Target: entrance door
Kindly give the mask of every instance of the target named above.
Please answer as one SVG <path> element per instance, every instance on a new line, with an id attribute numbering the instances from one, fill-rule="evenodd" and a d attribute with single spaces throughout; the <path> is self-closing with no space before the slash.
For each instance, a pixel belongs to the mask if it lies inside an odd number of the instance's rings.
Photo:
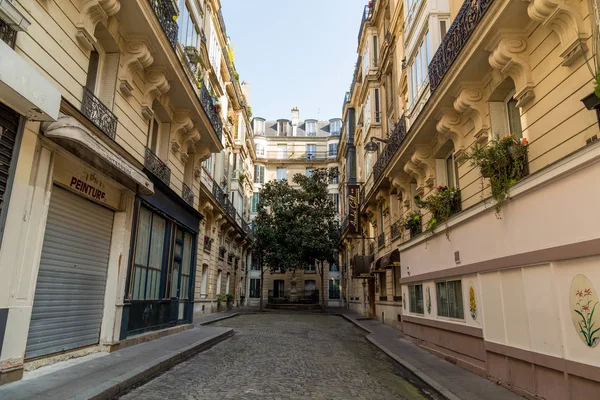
<path id="1" fill-rule="evenodd" d="M 32 314 L 26 348 L 26 358 L 32 358 L 98 343 L 103 314 L 105 289 L 113 220 L 113 212 L 54 185 L 52 192 L 33 305 Z"/>
<path id="2" fill-rule="evenodd" d="M 272 295 L 276 298 L 283 298 L 284 296 L 284 280 L 274 280 L 274 295 Z"/>

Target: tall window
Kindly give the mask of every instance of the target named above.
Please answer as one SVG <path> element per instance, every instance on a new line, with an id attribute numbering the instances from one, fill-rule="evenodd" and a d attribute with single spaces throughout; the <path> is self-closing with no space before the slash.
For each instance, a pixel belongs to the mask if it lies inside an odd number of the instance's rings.
<path id="1" fill-rule="evenodd" d="M 380 296 L 384 297 L 387 296 L 387 273 L 381 273 L 379 274 L 378 274 L 380 286 Z"/>
<path id="2" fill-rule="evenodd" d="M 288 122 L 286 121 L 279 121 L 278 124 L 278 136 L 287 136 L 288 132 Z"/>
<path id="3" fill-rule="evenodd" d="M 370 125 L 371 121 L 371 93 L 369 90 L 367 97 L 363 110 L 363 115 L 365 131 L 367 130 Z"/>
<path id="4" fill-rule="evenodd" d="M 522 138 L 522 128 L 520 116 L 520 111 L 517 106 L 517 102 L 514 98 L 514 90 L 509 93 L 509 94 L 504 101 L 489 102 L 489 108 L 492 132 L 493 136 L 503 137 L 509 134 L 513 134 L 518 138 Z"/>
<path id="5" fill-rule="evenodd" d="M 277 158 L 280 159 L 287 159 L 287 144 L 278 144 L 277 147 Z"/>
<path id="6" fill-rule="evenodd" d="M 210 21 L 210 31 L 209 56 L 210 62 L 215 72 L 216 76 L 220 77 L 221 63 L 221 59 L 222 49 L 219 43 L 217 33 L 212 21 Z"/>
<path id="7" fill-rule="evenodd" d="M 249 297 L 252 298 L 260 298 L 260 279 L 252 278 L 250 280 L 250 286 Z"/>
<path id="8" fill-rule="evenodd" d="M 221 294 L 222 284 L 222 270 L 218 270 L 216 286 L 216 294 Z"/>
<path id="9" fill-rule="evenodd" d="M 287 179 L 287 172 L 286 168 L 278 167 L 276 171 L 277 181 L 280 182 L 285 179 Z"/>
<path id="10" fill-rule="evenodd" d="M 436 288 L 437 302 L 438 316 L 459 319 L 464 319 L 464 315 L 461 280 L 452 281 L 436 282 Z"/>
<path id="11" fill-rule="evenodd" d="M 265 133 L 265 121 L 257 119 L 254 119 L 254 134 L 257 135 L 264 135 Z"/>
<path id="12" fill-rule="evenodd" d="M 410 78 L 410 96 L 409 103 L 413 103 L 428 80 L 428 65 L 431 60 L 431 56 L 429 48 L 429 32 L 427 32 L 410 66 L 411 77 Z"/>
<path id="13" fill-rule="evenodd" d="M 314 169 L 314 168 L 307 167 L 305 173 L 306 177 L 311 177 L 313 175 Z"/>
<path id="14" fill-rule="evenodd" d="M 411 313 L 424 314 L 423 295 L 423 288 L 421 283 L 416 285 L 409 285 L 409 309 Z"/>
<path id="15" fill-rule="evenodd" d="M 374 106 L 375 112 L 374 119 L 375 123 L 380 123 L 381 121 L 380 97 L 380 91 L 377 87 L 374 90 L 374 99 L 373 97 L 374 102 Z"/>
<path id="16" fill-rule="evenodd" d="M 401 267 L 399 266 L 394 266 L 393 269 L 393 281 L 394 279 L 393 286 L 394 293 L 393 295 L 397 297 L 401 296 L 401 292 L 402 293 L 400 280 L 401 276 Z"/>
<path id="17" fill-rule="evenodd" d="M 334 209 L 335 207 L 336 212 L 339 212 L 339 194 L 337 193 L 332 193 L 328 195 L 330 200 L 332 202 Z"/>
<path id="18" fill-rule="evenodd" d="M 199 33 L 196 25 L 185 1 L 186 0 L 179 0 L 179 9 L 182 11 L 177 21 L 179 26 L 179 41 L 184 48 L 189 46 L 192 47 L 197 48 L 198 44 L 198 39 Z"/>
<path id="19" fill-rule="evenodd" d="M 211 177 L 214 173 L 214 163 L 215 161 L 213 155 L 211 154 L 208 159 L 203 162 L 202 164 Z"/>
<path id="20" fill-rule="evenodd" d="M 265 177 L 265 167 L 261 165 L 255 165 L 254 179 L 254 183 L 264 183 Z"/>
<path id="21" fill-rule="evenodd" d="M 306 144 L 306 159 L 309 160 L 315 160 L 316 158 L 316 144 Z"/>
<path id="22" fill-rule="evenodd" d="M 315 121 L 306 121 L 306 135 L 309 136 L 316 136 L 317 124 L 317 122 Z"/>
<path id="23" fill-rule="evenodd" d="M 339 136 L 341 133 L 342 120 L 335 120 L 330 122 L 330 135 L 335 136 Z"/>
<path id="24" fill-rule="evenodd" d="M 453 149 L 446 159 L 446 167 L 447 179 L 448 187 L 453 188 L 458 188 L 458 171 L 457 164 L 454 157 L 454 151 Z"/>
<path id="25" fill-rule="evenodd" d="M 338 144 L 336 143 L 330 143 L 328 146 L 328 157 L 335 157 L 337 156 L 338 148 Z"/>
<path id="26" fill-rule="evenodd" d="M 329 279 L 329 299 L 340 299 L 340 281 L 341 280 L 333 278 Z"/>
<path id="27" fill-rule="evenodd" d="M 376 68 L 378 67 L 378 36 L 376 35 L 374 35 L 372 41 L 373 39 L 373 67 Z"/>
<path id="28" fill-rule="evenodd" d="M 370 65 L 369 45 L 368 40 L 365 45 L 365 49 L 363 53 L 362 62 L 363 76 L 363 80 L 369 71 Z"/>
<path id="29" fill-rule="evenodd" d="M 175 238 L 174 253 L 174 257 L 169 278 L 170 284 L 170 293 L 165 297 L 178 297 L 181 299 L 188 299 L 190 294 L 190 289 L 189 285 L 190 281 L 190 271 L 192 238 L 190 234 L 177 227 Z"/>
<path id="30" fill-rule="evenodd" d="M 329 180 L 329 183 L 332 184 L 338 184 L 339 182 L 339 169 L 338 167 L 334 167 L 333 169 L 332 167 L 332 174 Z"/>
<path id="31" fill-rule="evenodd" d="M 384 232 L 384 206 L 382 203 L 379 208 L 379 212 L 380 232 L 382 235 Z"/>
<path id="32" fill-rule="evenodd" d="M 265 155 L 265 151 L 264 144 L 260 142 L 256 142 L 258 143 L 255 143 L 256 153 L 258 157 L 264 157 Z"/>
<path id="33" fill-rule="evenodd" d="M 253 193 L 251 208 L 251 211 L 254 213 L 258 212 L 259 194 L 260 193 Z"/>
<path id="34" fill-rule="evenodd" d="M 133 300 L 156 300 L 160 298 L 160 292 L 161 274 L 163 262 L 163 256 L 167 223 L 165 219 L 153 213 L 145 208 L 141 208 L 139 216 L 136 238 L 135 255 L 130 287 L 130 298 Z"/>

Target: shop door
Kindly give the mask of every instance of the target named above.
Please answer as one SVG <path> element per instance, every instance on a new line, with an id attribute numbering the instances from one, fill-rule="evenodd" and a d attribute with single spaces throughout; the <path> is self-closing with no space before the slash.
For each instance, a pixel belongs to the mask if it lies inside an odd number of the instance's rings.
<path id="1" fill-rule="evenodd" d="M 33 358 L 98 343 L 103 314 L 105 289 L 113 219 L 113 212 L 56 186 L 53 186 L 46 227 L 26 349 L 26 358 Z"/>

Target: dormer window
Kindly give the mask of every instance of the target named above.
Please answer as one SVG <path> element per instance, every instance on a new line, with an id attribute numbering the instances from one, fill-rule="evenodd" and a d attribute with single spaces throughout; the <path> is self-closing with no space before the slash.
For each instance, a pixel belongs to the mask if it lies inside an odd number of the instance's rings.
<path id="1" fill-rule="evenodd" d="M 306 121 L 306 129 L 305 129 L 307 137 L 308 136 L 316 136 L 317 124 L 317 122 L 313 120 L 314 121 Z"/>
<path id="2" fill-rule="evenodd" d="M 335 120 L 330 122 L 330 135 L 333 136 L 339 136 L 341 132 L 342 121 L 340 120 Z"/>
<path id="3" fill-rule="evenodd" d="M 288 121 L 278 121 L 278 136 L 287 136 L 288 134 Z"/>
<path id="4" fill-rule="evenodd" d="M 264 135 L 265 133 L 265 122 L 264 120 L 254 119 L 254 134 L 257 135 Z"/>

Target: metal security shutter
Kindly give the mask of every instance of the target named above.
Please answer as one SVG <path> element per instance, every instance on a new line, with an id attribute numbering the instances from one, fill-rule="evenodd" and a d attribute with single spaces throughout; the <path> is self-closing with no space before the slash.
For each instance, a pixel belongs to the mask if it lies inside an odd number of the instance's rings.
<path id="1" fill-rule="evenodd" d="M 4 196 L 7 186 L 11 164 L 15 146 L 19 120 L 19 115 L 2 104 L 0 102 L 0 211 L 5 200 Z"/>
<path id="2" fill-rule="evenodd" d="M 98 343 L 103 312 L 104 299 L 113 217 L 113 212 L 54 185 L 51 198 L 40 264 L 26 349 L 26 358 L 31 358 Z"/>

